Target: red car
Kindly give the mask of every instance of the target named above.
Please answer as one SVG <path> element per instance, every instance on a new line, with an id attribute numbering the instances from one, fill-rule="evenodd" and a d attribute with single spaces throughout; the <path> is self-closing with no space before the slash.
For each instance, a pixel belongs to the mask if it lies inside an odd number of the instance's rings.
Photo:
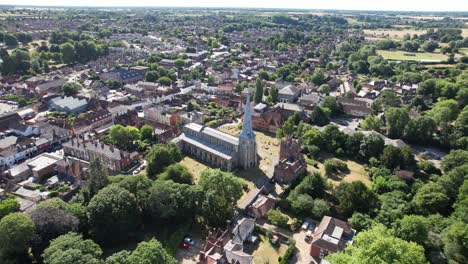
<path id="1" fill-rule="evenodd" d="M 190 244 L 183 242 L 182 244 L 181 242 L 180 248 L 182 249 L 186 249 L 186 250 L 190 248 Z"/>

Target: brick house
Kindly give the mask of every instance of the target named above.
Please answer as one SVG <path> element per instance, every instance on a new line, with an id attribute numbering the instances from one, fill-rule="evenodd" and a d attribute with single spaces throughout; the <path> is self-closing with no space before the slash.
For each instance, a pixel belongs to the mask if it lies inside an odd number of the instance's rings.
<path id="1" fill-rule="evenodd" d="M 80 142 L 76 139 L 72 139 L 72 140 L 63 144 L 63 150 L 65 156 L 70 156 L 78 158 L 86 161 L 90 161 L 96 158 L 101 160 L 111 172 L 121 172 L 126 170 L 130 168 L 133 162 L 138 159 L 138 153 L 134 152 L 130 153 L 125 151 L 120 150 L 110 145 L 105 144 L 97 141 L 91 142 Z"/>
<path id="2" fill-rule="evenodd" d="M 320 224 L 316 227 L 312 236 L 313 238 L 311 242 L 310 255 L 313 257 L 322 259 L 325 256 L 329 254 L 344 250 L 346 245 L 351 243 L 353 237 L 356 231 L 352 229 L 350 224 L 344 221 L 328 216 L 324 216 Z"/>

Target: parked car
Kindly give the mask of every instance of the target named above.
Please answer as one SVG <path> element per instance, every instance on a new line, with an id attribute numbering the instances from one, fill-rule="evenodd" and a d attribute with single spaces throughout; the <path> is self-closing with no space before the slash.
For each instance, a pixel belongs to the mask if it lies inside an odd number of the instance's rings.
<path id="1" fill-rule="evenodd" d="M 309 230 L 306 232 L 305 241 L 310 241 L 310 240 L 312 237 L 312 230 Z"/>
<path id="2" fill-rule="evenodd" d="M 186 249 L 186 250 L 190 248 L 190 244 L 183 242 L 182 244 L 181 242 L 180 248 L 182 249 Z"/>
<path id="3" fill-rule="evenodd" d="M 194 240 L 188 237 L 187 236 L 184 240 L 184 243 L 186 243 L 192 246 L 194 246 L 195 242 L 193 241 Z"/>
<path id="4" fill-rule="evenodd" d="M 308 229 L 309 225 L 310 224 L 306 221 L 302 224 L 301 229 L 306 230 Z"/>

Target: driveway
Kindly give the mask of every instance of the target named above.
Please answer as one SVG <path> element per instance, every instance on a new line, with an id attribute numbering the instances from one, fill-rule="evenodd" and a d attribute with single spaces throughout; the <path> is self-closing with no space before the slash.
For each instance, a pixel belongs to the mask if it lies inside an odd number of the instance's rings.
<path id="1" fill-rule="evenodd" d="M 191 232 L 191 236 L 190 237 L 194 240 L 195 244 L 196 245 L 192 246 L 188 249 L 178 249 L 175 255 L 178 264 L 194 264 L 199 262 L 199 254 L 201 250 L 202 252 L 205 242 L 205 237 L 197 230 Z"/>
<path id="2" fill-rule="evenodd" d="M 295 255 L 290 263 L 313 264 L 319 263 L 315 261 L 310 254 L 310 244 L 307 242 L 305 240 L 306 231 L 302 230 L 300 232 L 296 233 L 293 234 L 293 238 L 296 242 L 296 246 L 297 250 Z"/>

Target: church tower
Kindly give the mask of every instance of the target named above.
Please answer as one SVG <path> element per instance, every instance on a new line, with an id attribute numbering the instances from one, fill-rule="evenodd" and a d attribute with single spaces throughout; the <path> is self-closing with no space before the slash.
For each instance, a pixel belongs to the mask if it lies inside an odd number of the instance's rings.
<path id="1" fill-rule="evenodd" d="M 250 95 L 248 95 L 246 101 L 245 111 L 244 116 L 242 130 L 239 136 L 239 140 L 238 165 L 244 169 L 247 169 L 255 167 L 258 165 L 257 154 L 257 149 L 255 136 L 252 125 L 251 107 L 250 100 Z"/>

